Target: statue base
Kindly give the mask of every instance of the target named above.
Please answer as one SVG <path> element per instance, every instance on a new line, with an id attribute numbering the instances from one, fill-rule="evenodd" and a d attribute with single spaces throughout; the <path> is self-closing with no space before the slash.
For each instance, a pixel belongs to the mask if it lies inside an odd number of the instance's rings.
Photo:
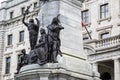
<path id="1" fill-rule="evenodd" d="M 15 80 L 85 80 L 83 79 L 88 80 L 100 80 L 96 77 L 93 78 L 92 76 L 83 74 L 81 73 L 72 72 L 72 69 L 71 71 L 66 69 L 67 68 L 63 68 L 62 65 L 63 64 L 57 63 L 52 64 L 54 63 L 47 63 L 49 64 L 45 64 L 44 66 L 41 66 L 37 64 L 33 64 L 25 66 L 21 68 L 20 73 L 15 75 Z"/>

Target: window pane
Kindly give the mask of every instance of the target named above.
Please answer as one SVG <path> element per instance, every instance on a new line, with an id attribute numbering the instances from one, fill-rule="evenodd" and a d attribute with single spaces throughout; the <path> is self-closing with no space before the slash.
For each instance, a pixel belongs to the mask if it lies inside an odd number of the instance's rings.
<path id="1" fill-rule="evenodd" d="M 107 18 L 108 16 L 108 11 L 109 13 L 108 8 L 108 4 L 103 4 L 105 5 L 101 5 L 100 8 L 100 18 Z"/>
<path id="2" fill-rule="evenodd" d="M 84 37 L 83 39 L 84 41 L 89 40 L 89 37 Z"/>
<path id="3" fill-rule="evenodd" d="M 106 5 L 106 17 L 108 17 L 108 11 L 109 13 L 108 9 L 108 5 Z"/>
<path id="4" fill-rule="evenodd" d="M 82 21 L 86 24 L 88 24 L 89 20 L 89 17 L 88 10 L 84 10 L 86 11 L 82 11 Z"/>
<path id="5" fill-rule="evenodd" d="M 34 3 L 34 8 L 38 7 L 37 6 L 37 2 Z"/>
<path id="6" fill-rule="evenodd" d="M 108 32 L 101 34 L 101 39 L 104 39 L 109 37 L 109 35 L 110 37 L 109 32 Z"/>
<path id="7" fill-rule="evenodd" d="M 11 34 L 9 35 L 8 36 L 8 45 L 12 45 L 12 34 Z"/>
<path id="8" fill-rule="evenodd" d="M 24 40 L 24 31 L 21 31 L 20 33 L 19 42 L 25 41 Z"/>
<path id="9" fill-rule="evenodd" d="M 13 12 L 10 12 L 10 19 L 14 18 L 13 17 Z"/>
<path id="10" fill-rule="evenodd" d="M 10 64 L 11 58 L 9 57 L 7 58 L 6 59 L 6 67 L 5 72 L 6 74 L 10 73 Z"/>

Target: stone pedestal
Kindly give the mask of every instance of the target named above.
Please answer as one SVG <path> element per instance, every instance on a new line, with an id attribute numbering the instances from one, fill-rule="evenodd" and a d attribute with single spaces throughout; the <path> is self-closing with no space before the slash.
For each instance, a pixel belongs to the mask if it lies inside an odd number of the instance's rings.
<path id="1" fill-rule="evenodd" d="M 94 79 L 90 76 L 92 75 L 87 75 L 80 73 L 74 72 L 71 70 L 69 70 L 65 68 L 63 68 L 63 65 L 59 63 L 51 64 L 53 63 L 49 63 L 43 66 L 40 66 L 37 64 L 28 65 L 21 68 L 20 73 L 16 75 L 15 76 L 15 80 L 85 80 L 82 78 L 86 78 L 86 80 L 92 80 Z M 93 80 L 97 80 L 99 79 L 95 79 Z"/>
<path id="2" fill-rule="evenodd" d="M 91 66 L 86 60 L 86 56 L 83 49 L 83 39 L 82 35 L 81 18 L 81 9 L 82 7 L 81 0 L 48 0 L 50 1 L 46 3 L 42 6 L 41 7 L 40 12 L 38 15 L 38 19 L 40 19 L 41 23 L 41 27 L 45 28 L 50 24 L 51 24 L 53 18 L 60 14 L 60 18 L 61 24 L 65 29 L 61 32 L 60 36 L 61 40 L 61 50 L 63 53 L 63 57 L 58 56 L 58 64 L 47 64 L 43 66 L 40 66 L 36 64 L 26 66 L 22 68 L 20 74 L 16 75 L 16 80 L 99 80 L 99 75 L 96 75 L 94 71 L 93 73 Z"/>

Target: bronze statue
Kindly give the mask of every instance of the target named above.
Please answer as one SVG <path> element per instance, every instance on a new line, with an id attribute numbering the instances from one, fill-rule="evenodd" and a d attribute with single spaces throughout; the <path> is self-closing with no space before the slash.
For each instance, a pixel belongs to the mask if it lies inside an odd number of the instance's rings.
<path id="1" fill-rule="evenodd" d="M 61 25 L 59 19 L 58 20 L 59 14 L 57 17 L 53 18 L 52 22 L 48 27 L 47 25 L 48 33 L 47 35 L 45 31 L 45 30 L 41 28 L 40 30 L 41 36 L 40 35 L 39 45 L 38 43 L 32 51 L 30 51 L 30 62 L 31 64 L 36 63 L 40 65 L 42 65 L 48 62 L 56 63 L 58 62 L 57 59 L 58 53 L 61 57 L 62 56 L 62 52 L 60 50 L 61 43 L 60 38 L 60 32 L 63 28 L 64 29 Z"/>
<path id="2" fill-rule="evenodd" d="M 31 64 L 35 63 L 39 63 L 37 64 L 42 65 L 46 63 L 47 61 L 48 48 L 47 39 L 47 35 L 44 29 L 41 28 L 40 30 L 41 36 L 40 37 L 39 44 L 36 45 L 34 50 L 33 50 L 31 54 L 33 54 L 29 56 L 31 56 Z"/>
<path id="3" fill-rule="evenodd" d="M 29 34 L 29 38 L 31 50 L 33 50 L 37 42 L 37 38 L 39 29 L 39 23 L 40 23 L 38 19 L 36 17 L 37 24 L 35 24 L 33 19 L 31 19 L 30 18 L 29 23 L 25 22 L 25 19 L 26 13 L 27 15 L 30 7 L 27 7 L 27 11 L 26 9 L 24 16 L 22 20 L 23 24 L 28 28 Z"/>
<path id="4" fill-rule="evenodd" d="M 49 53 L 48 58 L 49 62 L 57 63 L 56 62 L 58 61 L 56 59 L 58 54 L 62 56 L 62 54 L 60 50 L 61 43 L 60 38 L 60 31 L 65 28 L 61 26 L 60 22 L 59 18 L 58 20 L 59 14 L 57 17 L 53 18 L 52 23 L 47 27 L 48 31 L 48 51 Z"/>
<path id="5" fill-rule="evenodd" d="M 32 5 L 31 3 L 29 7 L 28 5 L 27 8 L 24 13 L 24 15 L 27 15 L 29 12 L 29 10 Z"/>
<path id="6" fill-rule="evenodd" d="M 39 45 L 38 43 L 35 47 L 35 51 L 38 56 L 40 66 L 41 65 L 42 65 L 46 63 L 47 61 L 48 50 L 48 46 L 47 35 L 44 29 L 41 28 L 40 30 L 41 36 L 40 35 Z"/>
<path id="7" fill-rule="evenodd" d="M 26 55 L 26 50 L 24 49 L 20 52 L 22 53 L 18 59 L 17 70 L 17 72 L 18 74 L 21 68 L 22 67 L 26 65 L 28 65 L 28 60 L 29 58 L 27 54 Z"/>

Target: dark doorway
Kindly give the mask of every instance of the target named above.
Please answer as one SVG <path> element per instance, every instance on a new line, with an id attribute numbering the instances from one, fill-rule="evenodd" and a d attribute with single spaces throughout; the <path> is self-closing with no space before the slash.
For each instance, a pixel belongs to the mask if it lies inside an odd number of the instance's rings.
<path id="1" fill-rule="evenodd" d="M 103 80 L 111 80 L 111 75 L 107 72 L 106 72 L 102 74 L 100 78 Z"/>

